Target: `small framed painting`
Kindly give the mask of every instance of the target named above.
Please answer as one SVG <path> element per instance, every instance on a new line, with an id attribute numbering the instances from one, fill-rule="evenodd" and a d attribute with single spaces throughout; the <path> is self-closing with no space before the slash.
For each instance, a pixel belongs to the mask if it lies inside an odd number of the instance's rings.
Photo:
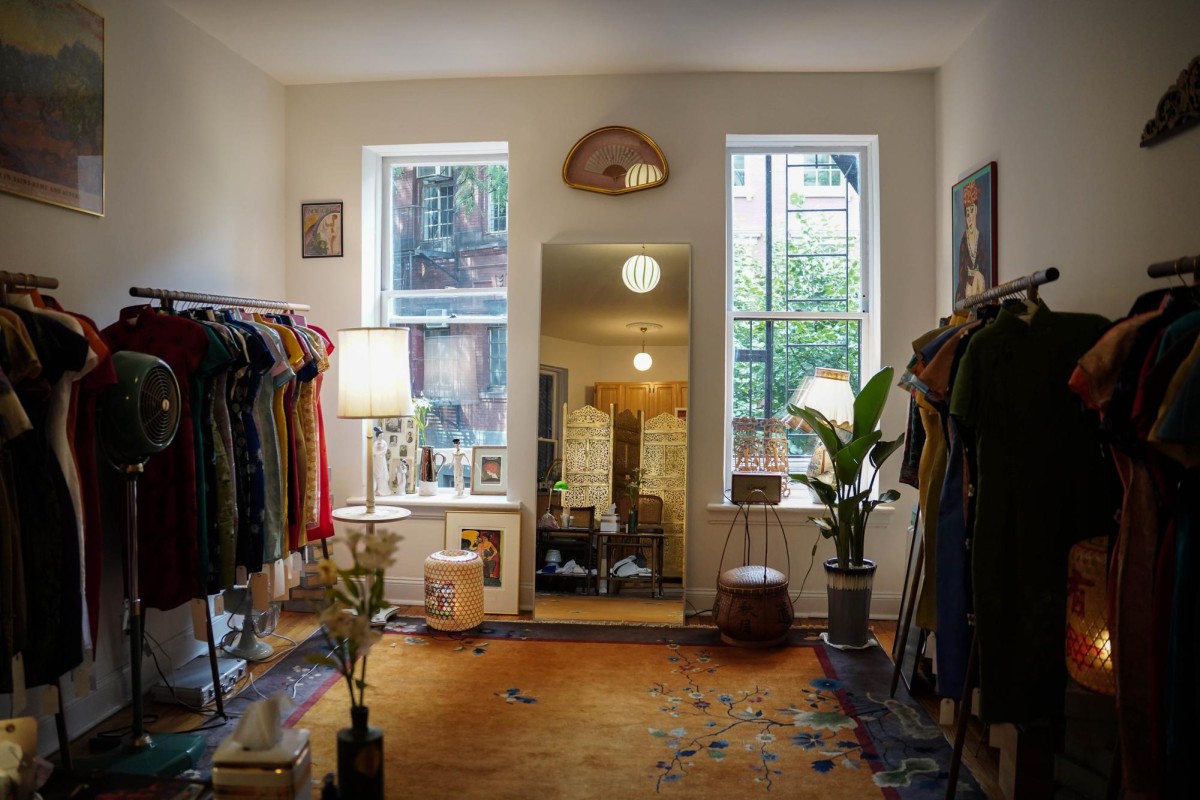
<path id="1" fill-rule="evenodd" d="M 343 257 L 343 204 L 340 202 L 302 203 L 302 258 Z"/>
<path id="2" fill-rule="evenodd" d="M 484 612 L 494 614 L 519 614 L 520 512 L 447 512 L 445 516 L 445 548 L 449 550 L 466 550 L 477 553 L 483 561 L 484 587 Z"/>
<path id="3" fill-rule="evenodd" d="M 687 408 L 683 407 L 677 407 L 674 409 L 676 418 L 682 421 L 686 422 L 687 418 Z"/>
<path id="4" fill-rule="evenodd" d="M 990 162 L 953 186 L 951 203 L 952 215 L 953 298 L 955 303 L 985 291 L 997 283 L 996 235 L 997 231 L 997 201 L 996 162 Z"/>
<path id="5" fill-rule="evenodd" d="M 508 483 L 507 448 L 503 446 L 477 446 L 472 448 L 471 475 L 471 494 L 507 494 Z"/>

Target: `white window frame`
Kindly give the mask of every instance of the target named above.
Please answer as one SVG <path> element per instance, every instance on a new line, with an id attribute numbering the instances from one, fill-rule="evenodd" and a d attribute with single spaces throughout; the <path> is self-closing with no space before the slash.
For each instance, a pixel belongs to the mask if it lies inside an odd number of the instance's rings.
<path id="1" fill-rule="evenodd" d="M 409 317 L 390 314 L 391 300 L 400 291 L 383 289 L 384 257 L 390 257 L 394 245 L 391 226 L 383 224 L 385 212 L 390 206 L 390 169 L 395 164 L 406 166 L 446 166 L 499 164 L 508 165 L 508 142 L 434 143 L 402 145 L 367 146 L 362 149 L 362 278 L 361 289 L 362 307 L 361 324 L 365 326 L 381 326 L 426 324 L 429 320 L 424 316 Z M 464 324 L 481 322 L 494 325 L 508 325 L 507 313 L 502 317 L 456 317 L 455 322 Z M 474 289 L 466 288 L 455 291 L 464 294 L 507 294 L 507 279 L 504 286 Z M 506 341 L 506 363 L 512 363 Z M 440 290 L 423 290 L 433 295 Z"/>
<path id="2" fill-rule="evenodd" d="M 725 305 L 726 313 L 724 410 L 727 421 L 733 419 L 733 379 L 735 350 L 734 327 L 738 321 L 748 319 L 804 320 L 825 319 L 856 319 L 860 325 L 860 367 L 863 380 L 878 372 L 880 361 L 879 304 L 880 268 L 879 229 L 879 143 L 877 135 L 731 135 L 726 136 L 725 167 L 726 202 L 726 232 Z M 845 313 L 735 311 L 733 304 L 733 199 L 736 195 L 732 173 L 732 155 L 747 153 L 779 153 L 790 149 L 814 152 L 857 152 L 859 156 L 860 192 L 862 279 L 862 311 Z M 725 427 L 724 456 L 724 485 L 727 491 L 731 484 L 733 453 L 732 425 Z M 792 492 L 792 503 L 810 504 L 807 492 Z"/>

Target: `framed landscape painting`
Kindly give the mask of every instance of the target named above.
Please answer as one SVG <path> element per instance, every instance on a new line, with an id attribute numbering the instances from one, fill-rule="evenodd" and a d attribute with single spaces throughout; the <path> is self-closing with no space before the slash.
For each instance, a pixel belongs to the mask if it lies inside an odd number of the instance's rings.
<path id="1" fill-rule="evenodd" d="M 73 0 L 40 3 L 34 0 L 7 0 L 0 4 L 0 44 L 4 44 L 0 84 L 0 191 L 103 217 L 104 208 L 104 18 Z"/>
<path id="2" fill-rule="evenodd" d="M 445 548 L 449 550 L 467 550 L 477 553 L 483 561 L 484 589 L 484 612 L 494 614 L 518 614 L 519 608 L 520 512 L 447 512 L 445 516 Z"/>
<path id="3" fill-rule="evenodd" d="M 997 284 L 997 261 L 996 257 L 997 223 L 996 162 L 991 162 L 954 185 L 952 189 L 952 290 L 955 303 L 983 292 Z"/>

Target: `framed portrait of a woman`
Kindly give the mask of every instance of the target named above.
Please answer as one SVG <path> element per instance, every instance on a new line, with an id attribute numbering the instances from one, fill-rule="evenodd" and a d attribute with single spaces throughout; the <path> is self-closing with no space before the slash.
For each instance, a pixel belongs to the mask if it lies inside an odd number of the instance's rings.
<path id="1" fill-rule="evenodd" d="M 997 226 L 996 162 L 990 162 L 954 185 L 952 189 L 951 207 L 952 213 L 952 286 L 954 302 L 979 294 L 997 284 L 996 232 Z"/>

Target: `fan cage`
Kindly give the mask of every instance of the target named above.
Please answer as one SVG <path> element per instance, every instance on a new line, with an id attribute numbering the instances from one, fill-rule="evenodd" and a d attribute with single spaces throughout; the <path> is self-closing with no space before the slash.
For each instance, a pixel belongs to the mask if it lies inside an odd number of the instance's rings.
<path id="1" fill-rule="evenodd" d="M 139 398 L 139 409 L 141 421 L 146 438 L 156 447 L 165 447 L 170 443 L 178 425 L 179 410 L 178 403 L 174 401 L 174 379 L 170 371 L 162 366 L 155 366 L 148 371 L 143 381 Z"/>

